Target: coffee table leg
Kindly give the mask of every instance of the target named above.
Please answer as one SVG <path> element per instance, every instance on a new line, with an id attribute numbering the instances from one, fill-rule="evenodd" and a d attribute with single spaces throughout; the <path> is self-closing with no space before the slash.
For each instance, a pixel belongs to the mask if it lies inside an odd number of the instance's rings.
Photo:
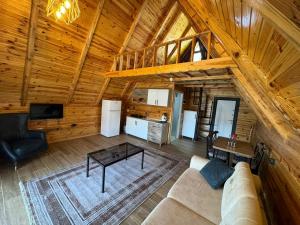
<path id="1" fill-rule="evenodd" d="M 103 167 L 102 178 L 102 193 L 104 193 L 105 177 L 105 167 Z"/>
<path id="2" fill-rule="evenodd" d="M 142 160 L 141 169 L 145 168 L 144 167 L 143 163 L 144 165 L 144 150 L 142 153 Z"/>
<path id="3" fill-rule="evenodd" d="M 89 156 L 87 156 L 87 164 L 86 173 L 86 177 L 89 177 Z"/>

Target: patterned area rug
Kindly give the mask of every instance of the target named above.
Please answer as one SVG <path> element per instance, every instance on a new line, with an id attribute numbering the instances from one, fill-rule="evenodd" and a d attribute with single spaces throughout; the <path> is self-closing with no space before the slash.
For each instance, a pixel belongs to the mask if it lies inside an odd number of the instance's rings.
<path id="1" fill-rule="evenodd" d="M 105 193 L 101 193 L 101 180 L 102 168 L 95 163 L 91 164 L 90 176 L 86 178 L 86 161 L 73 168 L 45 177 L 20 183 L 21 192 L 29 215 L 31 224 L 47 225 L 51 224 L 55 225 L 60 224 L 66 225 L 71 224 L 81 225 L 94 224 L 119 224 L 126 218 L 164 183 L 176 174 L 184 171 L 187 167 L 187 163 L 184 159 L 163 152 L 158 150 L 145 150 L 144 170 L 141 170 L 141 154 L 134 155 L 127 160 L 121 161 L 106 168 Z"/>

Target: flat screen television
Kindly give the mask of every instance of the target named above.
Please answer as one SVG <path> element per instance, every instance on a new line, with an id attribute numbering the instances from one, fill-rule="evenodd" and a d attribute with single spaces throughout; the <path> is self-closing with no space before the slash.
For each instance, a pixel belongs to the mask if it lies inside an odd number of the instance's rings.
<path id="1" fill-rule="evenodd" d="M 48 119 L 58 119 L 63 118 L 63 104 L 30 104 L 30 112 L 29 116 L 31 120 Z"/>

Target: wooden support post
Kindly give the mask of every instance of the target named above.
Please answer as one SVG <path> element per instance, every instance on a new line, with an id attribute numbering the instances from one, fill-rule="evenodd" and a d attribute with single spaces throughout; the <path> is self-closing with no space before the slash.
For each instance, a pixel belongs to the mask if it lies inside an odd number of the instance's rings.
<path id="1" fill-rule="evenodd" d="M 207 52 L 207 59 L 210 59 L 211 51 L 212 36 L 212 33 L 210 32 L 208 33 L 208 37 Z"/>
<path id="2" fill-rule="evenodd" d="M 176 44 L 177 46 L 177 53 L 176 60 L 176 64 L 180 63 L 180 59 L 181 49 L 181 40 L 178 40 Z"/>
<path id="3" fill-rule="evenodd" d="M 39 1 L 37 0 L 32 0 L 30 17 L 28 33 L 27 49 L 24 68 L 23 75 L 23 79 L 21 97 L 21 105 L 24 106 L 26 105 L 27 98 L 29 85 L 31 77 L 32 64 L 32 60 L 34 53 L 34 47 L 36 36 L 36 32 L 38 16 L 39 6 L 38 8 Z"/>
<path id="4" fill-rule="evenodd" d="M 192 63 L 194 60 L 194 54 L 196 41 L 196 37 L 195 35 L 192 39 L 191 54 L 190 58 Z"/>
<path id="5" fill-rule="evenodd" d="M 138 66 L 138 51 L 135 51 L 134 62 L 134 68 L 135 70 Z"/>
<path id="6" fill-rule="evenodd" d="M 164 65 L 167 65 L 168 63 L 168 42 L 165 46 L 164 59 Z"/>

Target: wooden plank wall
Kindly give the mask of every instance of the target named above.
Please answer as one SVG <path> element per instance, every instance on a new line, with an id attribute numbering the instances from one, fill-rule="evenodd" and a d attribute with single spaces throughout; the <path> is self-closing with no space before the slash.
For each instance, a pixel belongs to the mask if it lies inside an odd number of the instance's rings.
<path id="1" fill-rule="evenodd" d="M 101 108 L 100 106 L 87 106 L 73 105 L 64 106 L 64 118 L 60 119 L 42 120 L 37 120 L 29 121 L 28 126 L 30 130 L 42 130 L 46 131 L 48 142 L 51 143 L 71 139 L 92 135 L 98 134 L 100 130 Z M 20 107 L 11 107 L 7 105 L 0 107 L 0 113 L 11 113 L 28 112 L 29 110 L 28 106 Z"/>
<path id="2" fill-rule="evenodd" d="M 284 159 L 282 155 L 291 148 L 299 148 L 300 146 L 290 146 L 285 143 L 275 131 L 270 131 L 268 128 L 264 127 L 262 123 L 258 123 L 256 130 L 256 139 L 262 141 L 267 144 L 271 151 L 271 157 L 275 159 L 275 165 L 269 164 L 262 170 L 261 177 L 265 194 L 267 210 L 269 217 L 270 225 L 292 225 L 299 224 L 300 218 L 300 177 L 295 177 L 295 171 Z M 294 157 L 299 157 L 299 155 Z"/>
<path id="3" fill-rule="evenodd" d="M 214 99 L 214 97 L 237 97 L 241 99 L 240 104 L 237 126 L 236 132 L 239 140 L 250 142 L 251 140 L 250 134 L 251 128 L 252 127 L 254 127 L 257 121 L 257 118 L 255 114 L 238 93 L 235 89 L 221 88 L 217 88 L 219 89 L 204 89 L 204 95 L 208 95 L 208 101 L 206 117 L 210 117 L 211 113 L 212 104 Z M 193 96 L 185 96 L 185 100 L 184 109 L 187 110 L 192 110 L 197 111 L 198 107 L 198 105 L 193 104 Z M 203 97 L 202 105 L 202 109 L 204 109 L 204 99 Z"/>

